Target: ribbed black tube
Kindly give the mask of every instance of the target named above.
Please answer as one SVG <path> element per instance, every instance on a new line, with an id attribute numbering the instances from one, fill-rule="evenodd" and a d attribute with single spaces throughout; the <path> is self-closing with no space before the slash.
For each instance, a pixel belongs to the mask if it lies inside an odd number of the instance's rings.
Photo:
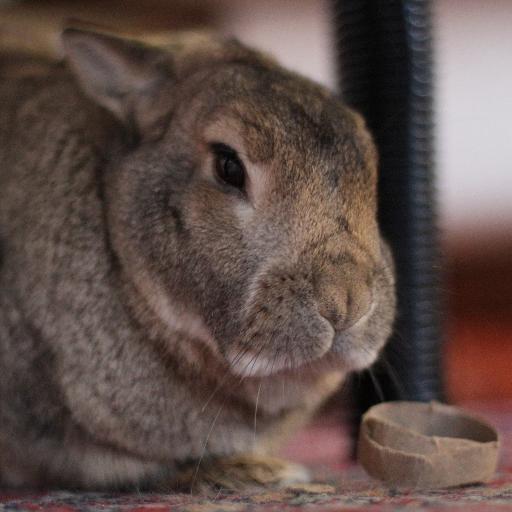
<path id="1" fill-rule="evenodd" d="M 373 369 L 378 385 L 367 375 L 362 375 L 353 381 L 359 409 L 363 410 L 382 399 L 375 387 L 381 387 L 385 399 L 429 400 L 442 398 L 442 384 L 440 366 L 441 332 L 439 289 L 439 256 L 434 182 L 432 128 L 432 66 L 430 1 L 422 0 L 334 0 L 336 40 L 341 92 L 345 101 L 363 114 L 376 140 L 380 155 L 379 214 L 382 231 L 393 248 L 398 274 L 398 317 L 394 334 L 384 354 L 383 361 Z"/>

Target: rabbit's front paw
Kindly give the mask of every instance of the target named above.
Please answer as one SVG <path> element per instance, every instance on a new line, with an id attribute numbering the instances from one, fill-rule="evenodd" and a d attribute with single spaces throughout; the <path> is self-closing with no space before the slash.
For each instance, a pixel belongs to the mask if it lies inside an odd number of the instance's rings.
<path id="1" fill-rule="evenodd" d="M 220 490 L 231 490 L 241 492 L 245 492 L 265 487 L 280 488 L 299 483 L 306 483 L 310 481 L 309 472 L 303 466 L 273 457 L 251 454 L 234 456 L 203 461 L 195 467 L 190 467 L 181 473 L 179 479 L 179 487 L 200 493 L 207 493 Z"/>

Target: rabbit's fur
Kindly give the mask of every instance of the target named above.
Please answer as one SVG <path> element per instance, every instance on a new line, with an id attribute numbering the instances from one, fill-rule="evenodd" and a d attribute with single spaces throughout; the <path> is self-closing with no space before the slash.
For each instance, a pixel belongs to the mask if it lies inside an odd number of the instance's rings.
<path id="1" fill-rule="evenodd" d="M 359 116 L 342 105 L 332 93 L 234 41 L 183 41 L 161 49 L 101 34 L 73 29 L 64 32 L 65 63 L 11 54 L 0 57 L 0 393 L 0 479 L 3 485 L 98 487 L 214 482 L 230 487 L 250 482 L 278 484 L 306 476 L 297 467 L 263 456 L 336 389 L 348 371 L 361 369 L 373 363 L 390 332 L 395 306 L 392 260 L 376 223 L 377 160 L 374 145 Z M 236 149 L 246 168 L 247 187 L 241 191 L 215 179 L 211 142 L 222 142 Z"/>

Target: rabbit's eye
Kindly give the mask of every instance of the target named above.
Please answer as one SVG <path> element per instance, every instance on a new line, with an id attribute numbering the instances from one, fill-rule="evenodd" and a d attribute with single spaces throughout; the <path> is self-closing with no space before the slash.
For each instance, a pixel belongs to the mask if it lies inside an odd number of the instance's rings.
<path id="1" fill-rule="evenodd" d="M 222 143 L 215 143 L 211 145 L 215 158 L 215 171 L 219 179 L 228 184 L 238 189 L 243 190 L 245 182 L 245 169 L 243 164 L 234 149 Z"/>

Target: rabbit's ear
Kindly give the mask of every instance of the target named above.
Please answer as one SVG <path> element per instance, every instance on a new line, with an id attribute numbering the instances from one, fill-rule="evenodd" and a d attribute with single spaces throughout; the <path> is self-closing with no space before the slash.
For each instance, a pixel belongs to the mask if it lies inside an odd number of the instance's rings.
<path id="1" fill-rule="evenodd" d="M 99 104 L 108 109 L 123 122 L 130 122 L 133 117 L 134 104 L 141 95 L 148 92 L 157 83 L 163 78 L 162 67 L 157 64 L 163 60 L 164 54 L 161 50 L 147 46 L 140 43 L 92 31 L 73 28 L 68 28 L 63 31 L 62 36 L 63 47 L 69 63 L 81 86 L 85 93 Z"/>

